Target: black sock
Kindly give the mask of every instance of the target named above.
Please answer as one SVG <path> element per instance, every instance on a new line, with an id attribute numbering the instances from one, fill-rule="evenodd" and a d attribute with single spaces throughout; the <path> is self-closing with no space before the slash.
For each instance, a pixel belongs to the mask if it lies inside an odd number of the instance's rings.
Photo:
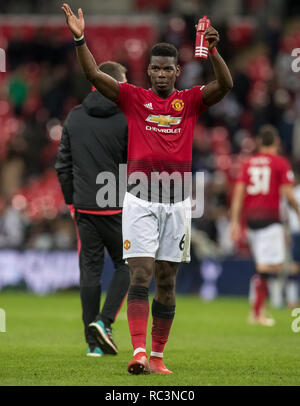
<path id="1" fill-rule="evenodd" d="M 131 285 L 128 292 L 128 301 L 135 300 L 135 299 L 148 301 L 148 296 L 149 290 L 147 287 L 136 285 Z"/>

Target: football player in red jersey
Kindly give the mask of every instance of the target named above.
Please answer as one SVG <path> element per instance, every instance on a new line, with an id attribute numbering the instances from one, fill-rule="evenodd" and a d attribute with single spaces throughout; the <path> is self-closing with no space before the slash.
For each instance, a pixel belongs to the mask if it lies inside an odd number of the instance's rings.
<path id="1" fill-rule="evenodd" d="M 165 367 L 163 359 L 163 351 L 168 338 L 175 312 L 175 288 L 177 271 L 180 262 L 189 261 L 191 209 L 189 197 L 176 190 L 178 178 L 183 182 L 184 174 L 191 172 L 193 130 L 199 115 L 209 107 L 222 99 L 233 86 L 231 75 L 226 64 L 215 48 L 219 40 L 219 33 L 211 25 L 204 33 L 209 45 L 209 52 L 216 79 L 205 86 L 196 86 L 191 89 L 181 91 L 175 90 L 175 82 L 180 73 L 178 62 L 178 51 L 173 45 L 164 43 L 155 45 L 152 49 L 147 72 L 151 82 L 151 88 L 147 90 L 128 84 L 122 84 L 97 69 L 97 65 L 85 42 L 84 35 L 84 20 L 82 10 L 78 9 L 78 18 L 66 3 L 61 8 L 65 14 L 67 23 L 74 37 L 78 59 L 89 81 L 105 96 L 116 102 L 126 115 L 128 123 L 128 186 L 123 205 L 123 257 L 128 261 L 131 277 L 128 295 L 127 315 L 134 353 L 133 359 L 128 365 L 128 372 L 134 374 L 154 372 L 167 374 L 172 372 Z M 146 337 L 149 312 L 148 291 L 153 275 L 156 283 L 155 296 L 152 305 L 152 349 L 148 363 L 146 351 Z M 166 193 L 148 182 L 157 181 L 157 174 L 179 175 Z M 130 180 L 137 173 L 144 175 L 138 197 Z M 164 186 L 161 177 L 158 184 Z"/>
<path id="2" fill-rule="evenodd" d="M 243 214 L 248 226 L 248 238 L 250 247 L 253 254 L 256 267 L 256 273 L 253 278 L 255 294 L 249 322 L 269 326 L 274 325 L 274 319 L 265 316 L 265 300 L 267 296 L 267 279 L 278 274 L 282 270 L 285 252 L 284 230 L 280 220 L 279 210 L 281 197 L 285 197 L 289 204 L 296 212 L 300 218 L 299 208 L 293 192 L 293 173 L 289 164 L 285 158 L 277 155 L 280 141 L 276 128 L 270 125 L 265 125 L 260 130 L 258 137 L 259 151 L 243 163 L 234 191 L 231 207 L 231 234 L 233 241 L 237 242 L 241 234 L 241 215 Z"/>

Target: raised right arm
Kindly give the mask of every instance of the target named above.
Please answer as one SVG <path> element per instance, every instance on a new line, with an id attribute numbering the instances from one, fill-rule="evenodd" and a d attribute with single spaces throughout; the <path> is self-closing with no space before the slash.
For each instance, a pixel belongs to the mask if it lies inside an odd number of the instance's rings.
<path id="1" fill-rule="evenodd" d="M 106 97 L 114 101 L 118 99 L 119 93 L 119 85 L 117 81 L 110 76 L 100 71 L 95 61 L 93 56 L 85 43 L 84 44 L 76 47 L 77 57 L 83 70 L 85 74 L 87 79 L 93 84 L 98 91 Z"/>
<path id="2" fill-rule="evenodd" d="M 76 48 L 77 57 L 82 68 L 87 78 L 96 88 L 100 92 L 106 97 L 114 101 L 118 99 L 119 93 L 119 85 L 117 81 L 108 75 L 100 71 L 94 58 L 87 46 L 84 40 L 82 41 L 78 41 Z M 64 3 L 62 7 L 61 7 L 65 15 L 67 24 L 70 30 L 76 39 L 83 38 L 85 25 L 83 15 L 82 9 L 78 9 L 78 19 L 74 14 L 68 4 Z"/>

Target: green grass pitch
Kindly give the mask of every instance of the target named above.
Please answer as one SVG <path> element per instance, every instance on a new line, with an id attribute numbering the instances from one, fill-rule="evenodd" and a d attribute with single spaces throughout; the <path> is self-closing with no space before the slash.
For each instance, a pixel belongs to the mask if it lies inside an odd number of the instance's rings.
<path id="1" fill-rule="evenodd" d="M 300 383 L 300 333 L 294 333 L 291 328 L 292 320 L 291 311 L 285 309 L 273 310 L 272 314 L 278 323 L 273 327 L 251 326 L 246 323 L 249 308 L 246 298 L 220 298 L 212 302 L 204 302 L 193 296 L 178 296 L 175 319 L 172 328 L 170 338 L 165 350 L 165 364 L 173 371 L 173 375 L 144 375 L 132 376 L 127 373 L 127 364 L 133 355 L 126 316 L 126 303 L 122 308 L 113 330 L 115 340 L 119 349 L 119 355 L 115 356 L 106 355 L 101 358 L 86 358 L 86 345 L 83 338 L 79 292 L 58 293 L 42 297 L 26 293 L 0 292 L 0 307 L 6 311 L 6 333 L 0 333 L 0 386 L 37 386 L 42 385 L 67 386 L 71 385 L 112 386 L 228 386 L 292 385 L 297 387 Z M 151 337 L 149 317 L 147 349 L 150 354 Z"/>

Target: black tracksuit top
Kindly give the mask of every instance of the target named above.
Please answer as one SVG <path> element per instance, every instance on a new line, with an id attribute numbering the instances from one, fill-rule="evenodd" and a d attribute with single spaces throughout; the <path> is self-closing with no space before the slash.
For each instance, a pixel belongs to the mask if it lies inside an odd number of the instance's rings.
<path id="1" fill-rule="evenodd" d="M 66 204 L 73 204 L 76 209 L 89 210 L 111 210 L 120 208 L 119 201 L 119 164 L 125 164 L 127 160 L 128 131 L 126 118 L 116 104 L 103 96 L 97 90 L 88 94 L 81 105 L 74 107 L 68 115 L 64 123 L 62 135 L 57 155 L 55 166 Z M 97 193 L 103 184 L 96 184 L 98 174 L 105 171 L 113 173 L 116 179 L 116 205 L 112 207 L 99 207 L 96 200 Z"/>

